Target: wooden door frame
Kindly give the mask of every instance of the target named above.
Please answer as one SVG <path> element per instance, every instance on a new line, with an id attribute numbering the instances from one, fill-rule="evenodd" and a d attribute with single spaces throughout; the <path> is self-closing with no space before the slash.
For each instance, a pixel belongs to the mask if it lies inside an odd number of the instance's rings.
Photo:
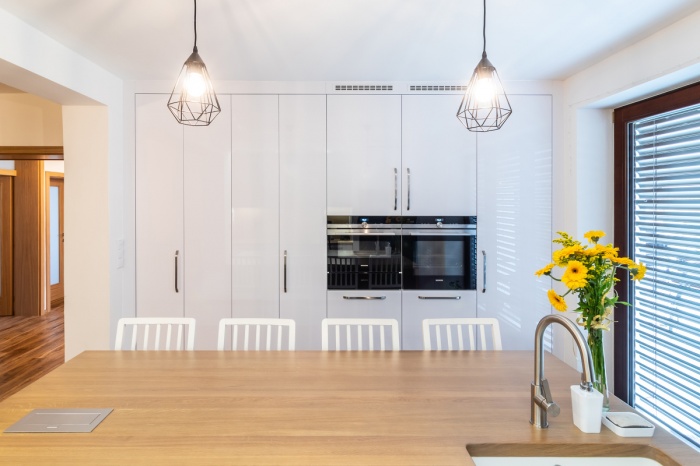
<path id="1" fill-rule="evenodd" d="M 59 282 L 58 287 L 51 285 L 51 253 L 50 222 L 51 218 L 50 195 L 51 181 L 58 180 L 64 181 L 64 173 L 45 171 L 45 183 L 44 187 L 45 195 L 44 209 L 45 215 L 45 249 L 46 253 L 45 258 L 45 268 L 46 276 L 45 280 L 46 290 L 46 302 L 47 312 L 56 305 L 63 303 L 64 275 L 63 271 L 64 267 L 63 240 L 61 239 L 59 255 Z M 60 195 L 59 208 L 59 223 L 63 224 L 64 220 L 63 195 L 63 191 Z M 59 230 L 64 230 L 59 227 Z"/>
<path id="2" fill-rule="evenodd" d="M 0 235 L 3 239 L 1 247 L 2 260 L 0 273 L 3 281 L 2 294 L 0 294 L 0 315 L 5 316 L 12 316 L 14 313 L 13 266 L 14 268 L 13 216 L 14 203 L 13 198 L 13 177 L 17 174 L 16 170 L 12 170 L 0 169 L 0 193 L 9 197 L 9 203 L 3 200 L 3 205 L 0 222 Z"/>

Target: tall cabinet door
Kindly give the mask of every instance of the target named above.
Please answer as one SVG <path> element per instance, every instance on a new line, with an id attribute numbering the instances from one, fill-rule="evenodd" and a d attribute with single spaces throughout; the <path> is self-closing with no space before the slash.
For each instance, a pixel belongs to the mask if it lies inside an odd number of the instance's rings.
<path id="1" fill-rule="evenodd" d="M 504 350 L 532 350 L 536 325 L 540 318 L 551 312 L 545 291 L 550 287 L 548 277 L 536 278 L 533 273 L 551 261 L 552 167 L 552 98 L 547 95 L 511 95 L 509 99 L 515 111 L 500 130 L 490 133 L 479 133 L 477 138 L 478 162 L 478 229 L 477 233 L 479 266 L 483 268 L 486 259 L 485 284 L 480 272 L 477 294 L 477 317 L 497 317 L 500 322 Z"/>
<path id="2" fill-rule="evenodd" d="M 231 97 L 232 121 L 231 207 L 232 223 L 232 317 L 279 317 L 279 169 L 278 122 L 278 95 L 235 95 Z"/>
<path id="3" fill-rule="evenodd" d="M 197 335 L 194 349 L 216 350 L 218 323 L 221 318 L 231 317 L 231 113 L 230 96 L 218 96 L 223 110 L 208 127 L 184 127 L 184 248 L 186 253 L 185 272 L 185 316 L 197 318 Z"/>
<path id="4" fill-rule="evenodd" d="M 439 216 L 460 216 L 476 214 L 476 134 L 466 130 L 455 116 L 462 96 L 458 95 L 404 95 L 402 103 L 402 203 L 404 215 Z"/>
<path id="5" fill-rule="evenodd" d="M 183 213 L 183 127 L 176 122 L 166 107 L 168 95 L 144 95 L 138 94 L 135 103 L 135 142 L 136 156 L 135 160 L 136 220 L 136 315 L 140 317 L 184 316 L 183 291 L 184 286 Z"/>
<path id="6" fill-rule="evenodd" d="M 328 215 L 401 215 L 401 95 L 328 95 L 327 135 Z"/>
<path id="7" fill-rule="evenodd" d="M 321 321 L 326 315 L 326 253 L 324 245 L 326 240 L 326 95 L 281 95 L 279 104 L 280 194 L 280 317 L 293 319 L 296 323 L 296 348 L 300 350 L 319 349 L 321 340 Z"/>

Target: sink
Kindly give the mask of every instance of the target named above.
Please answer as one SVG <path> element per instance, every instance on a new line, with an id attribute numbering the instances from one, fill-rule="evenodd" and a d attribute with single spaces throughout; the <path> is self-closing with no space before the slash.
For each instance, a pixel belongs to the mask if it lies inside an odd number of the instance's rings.
<path id="1" fill-rule="evenodd" d="M 652 446 L 641 444 L 597 443 L 585 443 L 579 444 L 563 443 L 493 444 L 467 444 L 467 450 L 476 466 L 631 466 L 681 466 L 662 451 Z"/>
<path id="2" fill-rule="evenodd" d="M 476 466 L 584 466 L 589 466 L 594 463 L 597 466 L 662 466 L 661 463 L 651 459 L 642 457 L 534 457 L 512 456 L 505 456 L 503 457 L 471 457 Z"/>

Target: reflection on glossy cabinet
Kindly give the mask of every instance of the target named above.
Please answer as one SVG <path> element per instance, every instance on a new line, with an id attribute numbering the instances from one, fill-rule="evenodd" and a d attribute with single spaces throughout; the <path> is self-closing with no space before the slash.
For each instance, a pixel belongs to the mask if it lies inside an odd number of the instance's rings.
<path id="1" fill-rule="evenodd" d="M 492 133 L 480 133 L 477 138 L 478 164 L 478 268 L 483 271 L 485 258 L 486 282 L 479 274 L 477 317 L 497 317 L 500 322 L 504 350 L 517 350 L 532 349 L 535 326 L 542 316 L 551 312 L 545 291 L 551 286 L 548 277 L 535 278 L 534 272 L 551 261 L 552 169 L 552 97 L 548 95 L 511 95 L 510 99 L 514 112 L 501 129 Z"/>

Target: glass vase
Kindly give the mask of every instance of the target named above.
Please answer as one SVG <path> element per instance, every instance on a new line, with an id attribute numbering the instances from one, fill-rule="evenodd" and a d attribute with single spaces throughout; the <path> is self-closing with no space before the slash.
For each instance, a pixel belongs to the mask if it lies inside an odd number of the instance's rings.
<path id="1" fill-rule="evenodd" d="M 609 399 L 606 368 L 603 340 L 603 329 L 590 329 L 588 333 L 588 343 L 591 353 L 593 364 L 593 370 L 596 380 L 593 385 L 596 390 L 603 394 L 603 410 L 604 412 L 609 410 Z"/>

